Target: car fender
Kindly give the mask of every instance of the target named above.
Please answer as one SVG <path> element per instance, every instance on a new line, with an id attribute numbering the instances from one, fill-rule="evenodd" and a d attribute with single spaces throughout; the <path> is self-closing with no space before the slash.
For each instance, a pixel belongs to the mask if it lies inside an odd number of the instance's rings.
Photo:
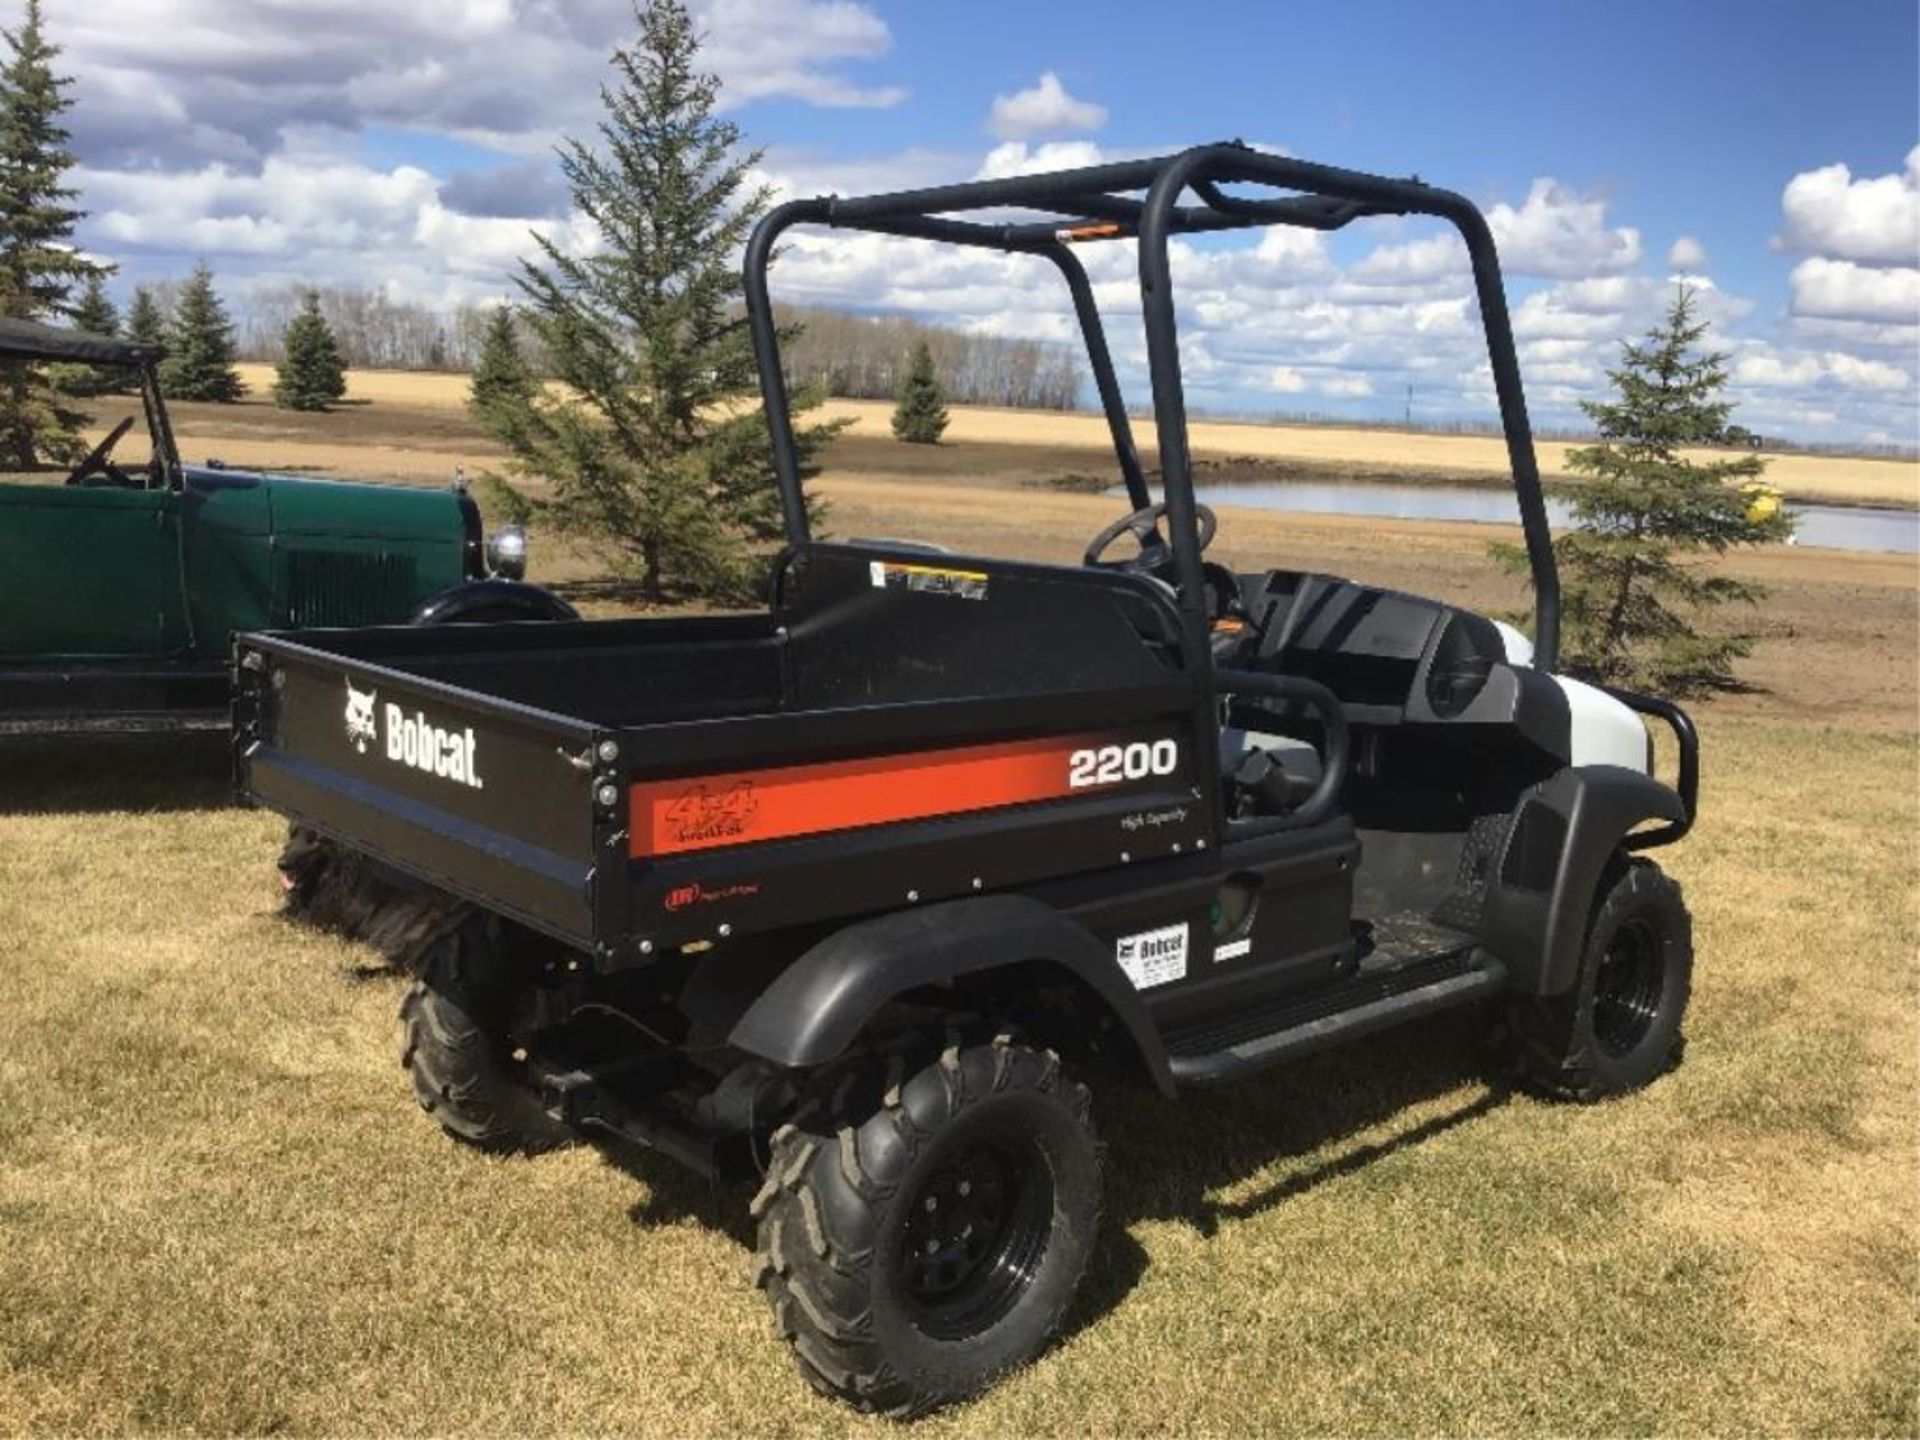
<path id="1" fill-rule="evenodd" d="M 507 621 L 578 621 L 579 614 L 567 601 L 536 585 L 499 578 L 462 581 L 437 592 L 421 602 L 409 619 L 411 624 L 492 623 Z"/>
<path id="2" fill-rule="evenodd" d="M 1516 808 L 1488 884 L 1481 919 L 1481 941 L 1507 968 L 1516 991 L 1545 995 L 1562 993 L 1574 983 L 1598 888 L 1633 828 L 1647 821 L 1683 822 L 1687 810 L 1676 791 L 1643 773 L 1614 764 L 1568 767 L 1528 793 Z"/>
<path id="3" fill-rule="evenodd" d="M 777 976 L 742 1013 L 728 1039 L 733 1046 L 790 1068 L 814 1068 L 843 1054 L 887 1002 L 909 990 L 952 985 L 958 978 L 1016 964 L 1040 962 L 1057 966 L 1085 985 L 1126 1029 L 1147 1072 L 1164 1092 L 1172 1094 L 1172 1080 L 1164 1048 L 1144 1007 L 1103 944 L 1074 920 L 1029 896 L 995 895 L 944 902 L 856 923 L 817 942 Z"/>

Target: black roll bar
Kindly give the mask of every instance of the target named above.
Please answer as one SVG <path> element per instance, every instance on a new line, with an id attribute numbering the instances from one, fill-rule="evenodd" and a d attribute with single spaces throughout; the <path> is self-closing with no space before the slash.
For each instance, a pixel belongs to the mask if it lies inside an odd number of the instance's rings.
<path id="1" fill-rule="evenodd" d="M 1557 664 L 1560 610 L 1557 570 L 1495 243 L 1481 211 L 1463 196 L 1410 179 L 1393 179 L 1262 152 L 1234 142 L 1197 147 L 1170 156 L 856 198 L 827 197 L 783 203 L 763 217 L 745 249 L 744 289 L 789 544 L 806 544 L 809 531 L 777 334 L 767 290 L 767 271 L 778 235 L 795 224 L 806 223 L 1043 256 L 1054 261 L 1067 280 L 1130 499 L 1144 509 L 1149 496 L 1089 283 L 1068 243 L 1136 237 L 1161 473 L 1189 643 L 1204 653 L 1206 619 L 1168 249 L 1170 235 L 1284 224 L 1331 231 L 1367 215 L 1419 213 L 1448 221 L 1460 233 L 1470 259 L 1534 587 L 1535 659 L 1544 671 Z M 1057 218 L 1041 220 L 957 219 L 956 215 L 1007 210 L 1037 211 Z M 1275 198 L 1249 198 L 1222 188 L 1238 183 L 1300 192 Z M 1181 205 L 1185 193 L 1202 203 Z"/>

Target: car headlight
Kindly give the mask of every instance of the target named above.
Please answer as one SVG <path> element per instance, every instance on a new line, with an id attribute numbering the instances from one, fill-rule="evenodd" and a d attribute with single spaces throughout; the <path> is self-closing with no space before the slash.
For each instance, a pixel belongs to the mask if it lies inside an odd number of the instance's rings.
<path id="1" fill-rule="evenodd" d="M 495 529 L 487 540 L 485 552 L 488 570 L 495 577 L 518 580 L 525 576 L 527 561 L 527 537 L 522 526 L 508 524 Z"/>

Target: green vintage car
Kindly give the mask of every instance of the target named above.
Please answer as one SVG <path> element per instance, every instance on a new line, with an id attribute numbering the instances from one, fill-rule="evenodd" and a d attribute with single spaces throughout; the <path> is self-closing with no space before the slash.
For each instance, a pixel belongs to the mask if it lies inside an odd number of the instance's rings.
<path id="1" fill-rule="evenodd" d="M 182 463 L 156 378 L 157 350 L 120 340 L 11 320 L 0 320 L 0 369 L 28 362 L 87 367 L 124 379 L 126 391 L 93 401 L 97 413 L 129 412 L 65 478 L 0 476 L 0 734 L 216 729 L 228 723 L 229 641 L 236 631 L 575 618 L 566 602 L 522 581 L 526 537 L 511 526 L 484 538 L 478 508 L 460 486 L 432 489 L 299 478 Z M 149 442 L 141 458 L 125 442 L 143 414 Z"/>

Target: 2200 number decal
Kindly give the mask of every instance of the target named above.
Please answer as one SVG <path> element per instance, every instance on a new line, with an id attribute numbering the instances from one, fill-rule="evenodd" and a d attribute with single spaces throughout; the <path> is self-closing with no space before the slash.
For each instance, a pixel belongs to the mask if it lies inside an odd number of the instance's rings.
<path id="1" fill-rule="evenodd" d="M 1156 776 L 1170 776 L 1178 766 L 1178 745 L 1173 739 L 1164 738 L 1150 742 L 1143 741 L 1076 750 L 1070 753 L 1068 783 L 1072 789 L 1097 787 Z"/>

